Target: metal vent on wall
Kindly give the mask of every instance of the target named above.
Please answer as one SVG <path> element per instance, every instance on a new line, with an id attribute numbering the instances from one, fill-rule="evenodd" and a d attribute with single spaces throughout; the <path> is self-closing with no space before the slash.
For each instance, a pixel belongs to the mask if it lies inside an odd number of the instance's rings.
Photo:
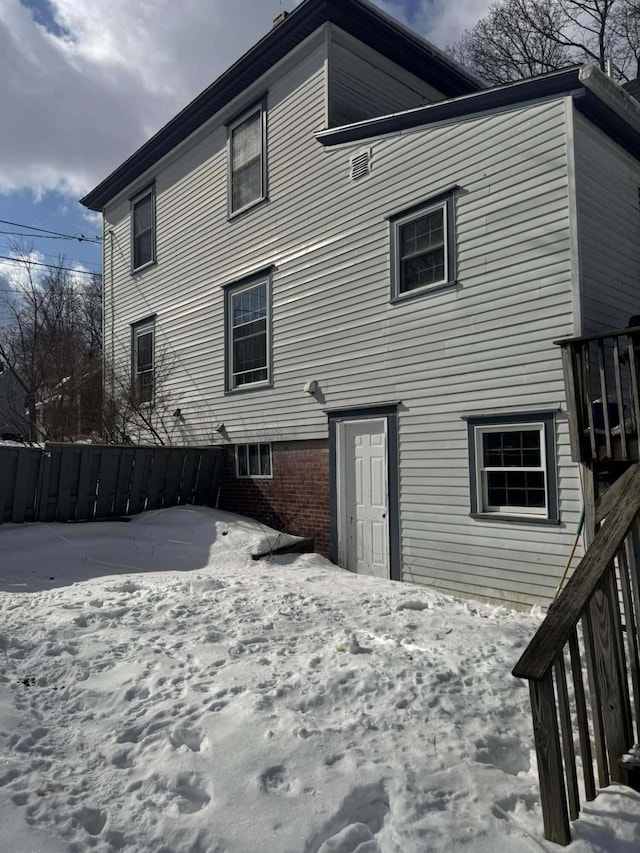
<path id="1" fill-rule="evenodd" d="M 352 181 L 358 181 L 370 175 L 372 166 L 371 164 L 372 158 L 372 153 L 371 149 L 365 149 L 352 156 L 350 160 L 350 173 Z"/>

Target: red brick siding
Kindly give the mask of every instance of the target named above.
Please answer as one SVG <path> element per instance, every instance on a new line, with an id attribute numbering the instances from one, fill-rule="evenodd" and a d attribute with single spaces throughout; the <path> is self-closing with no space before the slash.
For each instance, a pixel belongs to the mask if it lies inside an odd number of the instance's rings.
<path id="1" fill-rule="evenodd" d="M 329 453 L 327 440 L 278 442 L 272 444 L 273 479 L 259 479 L 235 478 L 235 447 L 228 448 L 223 475 L 220 508 L 256 519 L 277 530 L 311 539 L 317 552 L 328 557 L 330 540 L 329 499 Z"/>

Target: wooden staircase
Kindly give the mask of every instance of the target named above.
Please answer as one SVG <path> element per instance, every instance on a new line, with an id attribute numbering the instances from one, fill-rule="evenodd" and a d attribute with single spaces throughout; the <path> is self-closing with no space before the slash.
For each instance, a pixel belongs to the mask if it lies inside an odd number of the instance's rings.
<path id="1" fill-rule="evenodd" d="M 640 738 L 640 678 L 639 659 L 640 593 L 640 464 L 632 464 L 595 505 L 595 524 L 600 525 L 588 550 L 512 672 L 529 683 L 545 838 L 566 846 L 571 841 L 570 822 L 579 816 L 581 797 L 579 780 L 582 776 L 582 795 L 588 802 L 596 797 L 595 759 L 598 787 L 606 787 L 613 781 L 637 786 L 637 768 L 622 758 Z"/>

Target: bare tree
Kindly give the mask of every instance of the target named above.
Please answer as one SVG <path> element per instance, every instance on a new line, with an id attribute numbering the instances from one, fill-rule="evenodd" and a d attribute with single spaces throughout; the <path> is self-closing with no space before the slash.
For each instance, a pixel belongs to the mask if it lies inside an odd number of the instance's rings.
<path id="1" fill-rule="evenodd" d="M 570 52 L 547 35 L 543 28 L 533 28 L 531 18 L 553 21 L 554 28 L 561 29 L 564 19 L 554 0 L 506 0 L 492 6 L 487 16 L 479 21 L 472 29 L 466 31 L 452 49 L 454 56 L 461 62 L 471 68 L 489 83 L 497 84 L 511 82 L 560 68 L 571 63 Z"/>
<path id="2" fill-rule="evenodd" d="M 24 393 L 16 396 L 14 416 L 23 420 L 25 436 L 32 441 L 44 439 L 67 440 L 92 433 L 98 428 L 101 405 L 101 348 L 100 341 L 101 283 L 97 276 L 87 285 L 66 268 L 63 258 L 46 271 L 35 261 L 32 248 L 15 244 L 11 252 L 17 263 L 15 274 L 9 277 L 7 292 L 2 294 L 2 313 L 0 321 L 0 356 L 16 377 Z"/>
<path id="3" fill-rule="evenodd" d="M 171 387 L 172 360 L 166 351 L 156 348 L 152 378 L 143 393 L 132 371 L 129 360 L 124 357 L 115 365 L 105 364 L 105 375 L 109 377 L 108 387 L 105 391 L 103 419 L 103 429 L 105 441 L 122 444 L 150 443 L 160 445 L 170 445 L 181 439 L 182 415 L 180 409 L 176 408 L 175 397 Z"/>
<path id="4" fill-rule="evenodd" d="M 452 49 L 455 57 L 492 83 L 504 83 L 587 61 L 596 61 L 604 71 L 610 64 L 613 75 L 621 81 L 637 74 L 639 49 L 638 0 L 502 0 L 490 7 L 489 14 L 464 34 Z"/>
<path id="5" fill-rule="evenodd" d="M 612 28 L 616 37 L 619 51 L 618 64 L 624 66 L 624 78 L 633 79 L 640 76 L 640 2 L 622 2 L 617 6 L 613 17 Z"/>

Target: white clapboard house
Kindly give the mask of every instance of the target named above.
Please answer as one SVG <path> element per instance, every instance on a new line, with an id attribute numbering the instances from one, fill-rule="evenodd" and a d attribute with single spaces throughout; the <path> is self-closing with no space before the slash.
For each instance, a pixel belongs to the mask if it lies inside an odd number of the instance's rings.
<path id="1" fill-rule="evenodd" d="M 220 504 L 311 539 L 336 562 L 349 570 L 429 585 L 439 590 L 524 607 L 550 600 L 567 561 L 582 509 L 580 467 L 572 459 L 559 339 L 625 326 L 640 309 L 640 104 L 595 67 L 573 68 L 493 89 L 365 0 L 305 0 L 238 61 L 82 200 L 87 207 L 104 214 L 105 341 L 107 393 L 111 371 L 131 371 L 140 402 L 152 409 L 161 396 L 175 443 L 226 445 L 230 454 Z"/>

